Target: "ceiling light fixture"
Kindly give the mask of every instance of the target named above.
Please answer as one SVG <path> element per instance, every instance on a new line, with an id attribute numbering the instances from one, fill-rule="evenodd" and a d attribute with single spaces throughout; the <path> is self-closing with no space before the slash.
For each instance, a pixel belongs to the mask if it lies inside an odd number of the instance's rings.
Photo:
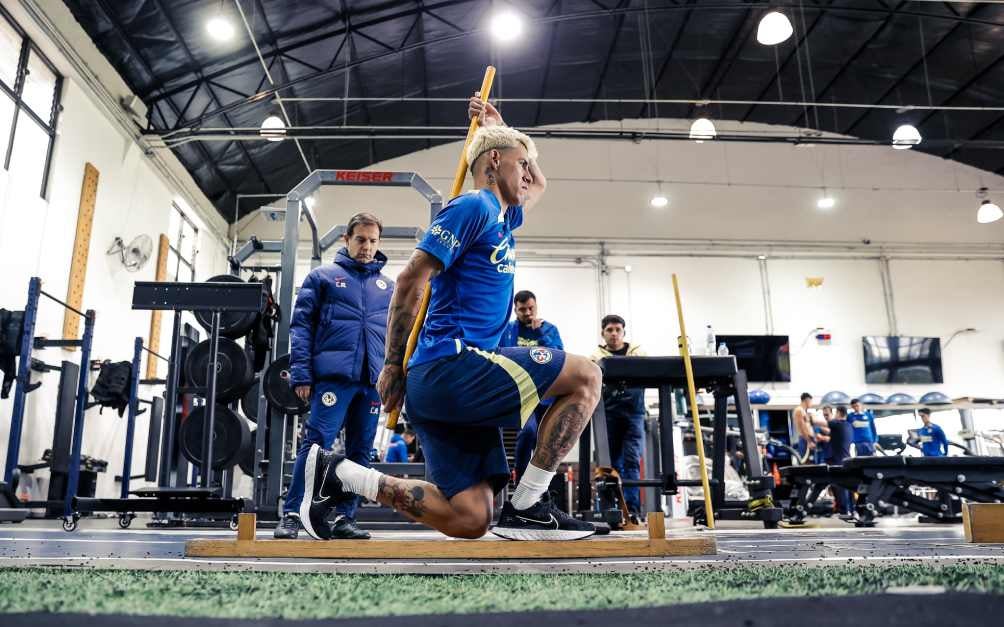
<path id="1" fill-rule="evenodd" d="M 490 23 L 490 30 L 492 34 L 498 41 L 505 42 L 513 41 L 521 35 L 523 30 L 523 20 L 516 12 L 507 10 L 496 13 L 492 17 Z"/>
<path id="2" fill-rule="evenodd" d="M 922 137 L 918 129 L 910 124 L 903 124 L 895 130 L 893 137 L 892 148 L 899 150 L 909 149 L 921 143 Z"/>
<path id="3" fill-rule="evenodd" d="M 826 192 L 826 190 L 823 190 L 823 194 L 817 201 L 817 208 L 822 210 L 826 210 L 831 209 L 835 206 L 835 199 Z"/>
<path id="4" fill-rule="evenodd" d="M 218 9 L 216 13 L 206 22 L 206 29 L 210 36 L 214 39 L 221 42 L 226 42 L 233 39 L 235 32 L 234 28 L 230 21 L 223 15 L 222 10 Z"/>
<path id="5" fill-rule="evenodd" d="M 660 191 L 651 197 L 650 203 L 651 207 L 659 209 L 664 208 L 669 205 L 669 199 Z"/>
<path id="6" fill-rule="evenodd" d="M 983 199 L 977 213 L 977 222 L 981 224 L 987 224 L 998 221 L 1004 216 L 1004 212 L 998 205 L 987 198 L 988 194 L 988 189 L 984 187 L 978 190 L 978 196 Z"/>
<path id="7" fill-rule="evenodd" d="M 776 45 L 781 43 L 788 39 L 793 33 L 793 27 L 788 17 L 779 11 L 770 11 L 763 16 L 758 25 L 756 38 L 758 42 L 763 45 L 770 46 Z"/>
<path id="8" fill-rule="evenodd" d="M 703 143 L 704 140 L 710 140 L 715 138 L 717 134 L 716 128 L 711 120 L 705 117 L 701 117 L 693 121 L 690 130 L 689 137 L 699 143 Z"/>
<path id="9" fill-rule="evenodd" d="M 261 126 L 260 135 L 270 141 L 281 141 L 285 138 L 286 132 L 286 127 L 284 121 L 278 115 L 270 115 L 262 122 Z"/>

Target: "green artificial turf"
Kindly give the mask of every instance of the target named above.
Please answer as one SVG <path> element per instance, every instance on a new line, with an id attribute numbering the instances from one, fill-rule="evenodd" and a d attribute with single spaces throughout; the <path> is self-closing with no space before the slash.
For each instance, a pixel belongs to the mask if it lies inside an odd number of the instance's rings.
<path id="1" fill-rule="evenodd" d="M 415 614 L 638 607 L 746 598 L 813 595 L 822 596 L 879 593 L 892 586 L 937 585 L 953 590 L 1004 594 L 1004 565 L 974 563 L 948 566 L 919 565 L 814 567 L 790 565 L 714 567 L 641 574 L 396 576 L 240 572 L 35 569 L 0 569 L 0 613 L 39 611 L 254 618 L 278 617 L 302 619 Z"/>

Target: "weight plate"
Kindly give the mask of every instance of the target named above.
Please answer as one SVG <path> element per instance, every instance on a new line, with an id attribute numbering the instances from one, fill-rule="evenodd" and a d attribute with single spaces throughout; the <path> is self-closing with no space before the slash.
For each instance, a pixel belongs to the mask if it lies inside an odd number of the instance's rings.
<path id="1" fill-rule="evenodd" d="M 240 402 L 241 408 L 246 418 L 252 422 L 257 423 L 259 399 L 259 378 L 255 377 L 251 385 L 241 398 Z"/>
<path id="2" fill-rule="evenodd" d="M 249 444 L 245 449 L 242 449 L 238 457 L 238 465 L 244 473 L 249 476 L 254 476 L 254 470 L 255 449 L 256 433 L 257 429 L 251 429 L 250 433 Z"/>
<path id="3" fill-rule="evenodd" d="M 250 430 L 245 420 L 225 405 L 216 405 L 213 429 L 212 468 L 218 470 L 232 466 L 238 459 L 241 452 L 251 446 Z M 194 407 L 180 427 L 179 439 L 182 455 L 193 464 L 202 466 L 203 435 L 206 417 L 206 406 Z"/>
<path id="4" fill-rule="evenodd" d="M 216 393 L 218 402 L 227 402 L 235 400 L 245 393 L 254 380 L 253 365 L 243 348 L 233 340 L 226 338 L 220 338 L 217 365 Z M 210 340 L 206 339 L 191 349 L 187 355 L 185 369 L 190 385 L 198 387 L 206 387 L 208 382 L 208 369 L 210 361 Z"/>
<path id="5" fill-rule="evenodd" d="M 251 312 L 222 312 L 220 316 L 220 333 L 222 337 L 238 339 L 246 335 L 254 325 L 258 314 Z M 198 322 L 207 332 L 211 333 L 212 325 L 212 311 L 194 310 L 194 314 Z M 227 274 L 210 277 L 206 282 L 244 283 L 239 277 Z"/>
<path id="6" fill-rule="evenodd" d="M 288 414 L 301 415 L 309 411 L 309 404 L 302 401 L 295 393 L 290 385 L 289 378 L 290 356 L 286 354 L 276 359 L 266 370 L 264 375 L 265 379 L 264 394 L 273 407 L 277 408 Z"/>

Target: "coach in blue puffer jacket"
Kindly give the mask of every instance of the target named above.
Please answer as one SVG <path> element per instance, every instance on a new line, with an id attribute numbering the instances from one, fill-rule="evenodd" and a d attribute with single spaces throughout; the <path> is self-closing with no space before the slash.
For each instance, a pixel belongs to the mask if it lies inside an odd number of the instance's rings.
<path id="1" fill-rule="evenodd" d="M 275 532 L 275 538 L 295 538 L 301 525 L 313 538 L 368 539 L 369 534 L 359 529 L 354 520 L 358 498 L 339 505 L 330 529 L 314 530 L 306 513 L 310 503 L 303 500 L 307 457 L 313 443 L 329 450 L 344 426 L 346 457 L 368 467 L 381 405 L 375 385 L 383 365 L 387 315 L 394 283 L 380 272 L 388 259 L 377 250 L 383 226 L 377 217 L 361 212 L 350 219 L 345 238 L 346 246 L 338 252 L 333 264 L 316 268 L 309 273 L 298 293 L 290 325 L 290 382 L 298 396 L 311 402 L 310 415 L 304 426 L 282 519 Z"/>

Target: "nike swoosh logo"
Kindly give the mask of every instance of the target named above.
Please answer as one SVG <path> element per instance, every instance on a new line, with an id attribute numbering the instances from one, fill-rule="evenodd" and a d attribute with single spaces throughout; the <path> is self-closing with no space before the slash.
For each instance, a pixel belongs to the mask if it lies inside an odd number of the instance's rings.
<path id="1" fill-rule="evenodd" d="M 315 504 L 321 503 L 331 498 L 331 496 L 325 495 L 322 493 L 319 493 L 318 498 L 312 499 L 312 502 Z M 323 493 L 323 485 L 325 484 L 322 484 L 322 491 Z"/>
<path id="2" fill-rule="evenodd" d="M 524 517 L 517 515 L 516 518 L 526 522 L 537 524 L 545 526 L 551 526 L 551 524 L 556 531 L 560 526 L 553 514 L 549 515 L 549 520 L 542 521 Z"/>

